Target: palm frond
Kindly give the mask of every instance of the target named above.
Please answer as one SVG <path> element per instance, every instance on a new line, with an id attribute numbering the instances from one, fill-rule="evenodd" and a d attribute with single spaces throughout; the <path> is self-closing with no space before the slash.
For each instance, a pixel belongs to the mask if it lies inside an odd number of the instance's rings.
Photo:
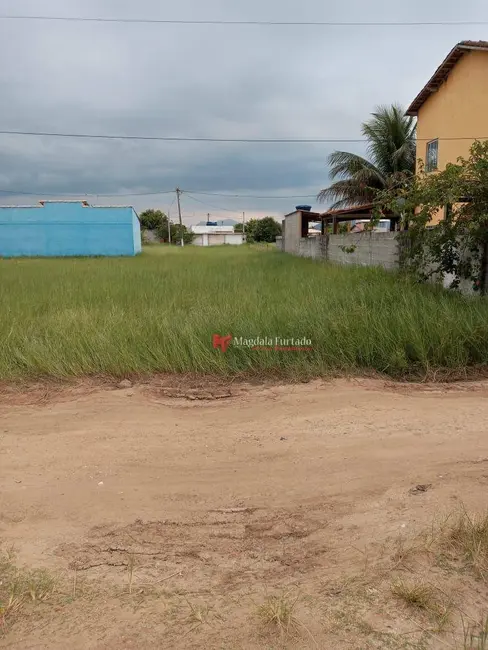
<path id="1" fill-rule="evenodd" d="M 329 187 L 321 191 L 318 195 L 318 201 L 323 202 L 330 200 L 334 201 L 334 206 L 338 203 L 347 203 L 347 207 L 361 204 L 372 200 L 376 192 L 386 187 L 387 180 L 380 170 L 366 159 L 358 155 L 347 152 L 336 151 L 329 155 L 328 161 L 330 166 L 330 178 L 338 180 Z"/>
<path id="2" fill-rule="evenodd" d="M 319 193 L 317 198 L 319 202 L 325 202 L 334 201 L 329 209 L 336 209 L 361 205 L 372 201 L 377 190 L 365 184 L 358 183 L 355 179 L 339 180 L 329 187 L 324 189 Z"/>
<path id="3" fill-rule="evenodd" d="M 404 115 L 403 109 L 396 104 L 389 107 L 385 106 L 378 107 L 370 119 L 362 125 L 362 132 L 368 141 L 368 153 L 374 164 L 386 174 L 393 173 L 397 171 L 415 171 L 415 151 L 416 145 L 415 138 L 416 126 L 414 118 Z"/>
<path id="4" fill-rule="evenodd" d="M 334 201 L 333 207 L 352 207 L 359 204 L 373 201 L 376 194 L 393 183 L 398 183 L 398 178 L 406 179 L 415 172 L 416 152 L 416 124 L 414 118 L 406 116 L 401 106 L 395 104 L 390 106 L 379 106 L 371 116 L 362 126 L 362 132 L 368 142 L 367 152 L 368 158 L 350 152 L 336 151 L 329 155 L 328 160 L 330 178 L 335 181 L 330 187 L 323 190 L 318 194 L 318 201 Z"/>
<path id="5" fill-rule="evenodd" d="M 349 152 L 336 151 L 328 156 L 328 163 L 330 167 L 329 175 L 332 179 L 341 178 L 347 178 L 354 174 L 368 170 L 377 173 L 378 171 L 373 164 L 363 157 Z"/>

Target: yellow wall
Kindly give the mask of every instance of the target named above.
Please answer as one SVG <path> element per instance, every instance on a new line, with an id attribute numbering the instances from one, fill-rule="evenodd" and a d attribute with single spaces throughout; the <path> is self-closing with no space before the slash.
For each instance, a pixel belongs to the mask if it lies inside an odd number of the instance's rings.
<path id="1" fill-rule="evenodd" d="M 442 86 L 430 96 L 420 109 L 418 114 L 417 137 L 417 158 L 425 161 L 427 141 L 439 138 L 438 161 L 438 168 L 443 170 L 448 162 L 455 163 L 459 156 L 467 157 L 473 140 L 488 137 L 488 51 L 470 51 L 465 53 L 455 66 Z M 442 140 L 446 138 L 460 137 L 471 138 L 468 140 Z"/>

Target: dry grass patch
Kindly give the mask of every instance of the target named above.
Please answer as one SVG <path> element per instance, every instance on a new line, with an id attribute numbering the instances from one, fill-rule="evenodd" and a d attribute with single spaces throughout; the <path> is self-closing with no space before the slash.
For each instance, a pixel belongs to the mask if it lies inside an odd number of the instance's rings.
<path id="1" fill-rule="evenodd" d="M 268 596 L 263 604 L 258 607 L 258 614 L 265 626 L 270 629 L 276 629 L 283 636 L 287 636 L 291 634 L 296 633 L 300 630 L 301 626 L 300 622 L 294 613 L 300 596 L 298 595 L 292 598 L 290 592 L 285 592 L 278 596 L 274 595 Z"/>
<path id="2" fill-rule="evenodd" d="M 44 570 L 30 570 L 17 568 L 14 563 L 15 555 L 12 551 L 0 555 L 0 632 L 5 629 L 28 603 L 38 603 L 48 601 L 55 592 L 57 585 L 56 579 L 48 572 Z"/>
<path id="3" fill-rule="evenodd" d="M 413 566 L 417 566 L 422 559 L 428 554 L 428 547 L 425 535 L 419 535 L 413 540 L 400 536 L 393 541 L 393 550 L 391 557 L 392 566 L 389 566 L 390 570 L 405 569 L 409 569 Z"/>
<path id="4" fill-rule="evenodd" d="M 467 626 L 464 626 L 464 650 L 488 650 L 488 614 L 477 624 L 471 624 Z"/>
<path id="5" fill-rule="evenodd" d="M 451 557 L 459 558 L 477 577 L 486 581 L 488 578 L 488 513 L 481 515 L 470 515 L 465 509 L 452 520 L 444 532 L 442 543 L 442 547 L 446 549 Z"/>
<path id="6" fill-rule="evenodd" d="M 318 647 L 313 635 L 306 625 L 301 621 L 296 612 L 299 603 L 301 599 L 300 592 L 293 595 L 292 591 L 285 591 L 278 595 L 271 595 L 266 598 L 263 604 L 259 605 L 257 609 L 258 618 L 259 616 L 266 632 L 270 633 L 274 633 L 278 632 L 281 638 L 292 637 L 297 636 L 303 632 L 309 637 L 311 643 L 314 647 Z"/>
<path id="7" fill-rule="evenodd" d="M 398 580 L 391 587 L 392 593 L 409 607 L 425 613 L 435 624 L 437 630 L 442 630 L 449 620 L 452 612 L 452 602 L 446 598 L 444 594 L 434 586 L 423 581 L 412 581 Z"/>
<path id="8" fill-rule="evenodd" d="M 185 600 L 190 610 L 190 611 L 185 621 L 190 627 L 187 634 L 192 632 L 202 626 L 207 625 L 211 627 L 213 622 L 223 622 L 223 617 L 215 611 L 213 607 L 205 603 L 203 604 L 197 604 L 190 602 L 185 596 Z"/>
<path id="9" fill-rule="evenodd" d="M 408 606 L 425 611 L 429 611 L 435 601 L 435 596 L 433 588 L 429 585 L 419 582 L 407 582 L 402 580 L 397 582 L 392 585 L 392 591 L 394 595 L 405 602 Z"/>

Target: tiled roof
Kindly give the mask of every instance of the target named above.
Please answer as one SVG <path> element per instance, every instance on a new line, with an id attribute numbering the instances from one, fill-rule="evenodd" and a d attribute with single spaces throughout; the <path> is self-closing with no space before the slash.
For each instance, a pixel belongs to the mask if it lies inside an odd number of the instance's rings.
<path id="1" fill-rule="evenodd" d="M 420 92 L 407 110 L 407 115 L 416 116 L 420 108 L 432 93 L 437 91 L 442 84 L 446 80 L 450 73 L 457 63 L 467 51 L 478 50 L 480 51 L 485 50 L 488 54 L 488 41 L 474 41 L 466 40 L 460 42 L 454 47 L 441 64 L 428 82 Z"/>

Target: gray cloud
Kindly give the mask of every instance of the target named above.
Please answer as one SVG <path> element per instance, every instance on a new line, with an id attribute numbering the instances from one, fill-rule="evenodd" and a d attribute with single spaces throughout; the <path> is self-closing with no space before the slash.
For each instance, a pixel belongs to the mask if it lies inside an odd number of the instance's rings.
<path id="1" fill-rule="evenodd" d="M 455 42 L 464 38 L 488 38 L 488 27 L 395 27 L 372 28 L 183 26 L 15 22 L 0 20 L 1 94 L 0 129 L 236 138 L 359 137 L 361 123 L 378 104 L 397 102 L 408 104 Z M 325 160 L 335 145 L 130 142 L 0 136 L 0 189 L 44 194 L 134 194 L 123 199 L 140 208 L 171 203 L 167 195 L 142 197 L 135 194 L 169 189 L 178 185 L 186 189 L 213 192 L 273 195 L 280 194 L 316 194 L 328 181 Z M 220 0 L 170 2 L 166 0 L 141 0 L 134 9 L 133 0 L 79 0 L 68 4 L 63 0 L 44 0 L 42 14 L 190 19 L 219 18 L 237 20 L 383 20 L 484 20 L 485 0 L 466 0 L 461 7 L 448 7 L 440 0 L 414 0 L 406 6 L 393 6 L 374 0 L 366 8 L 362 0 L 351 0 L 347 7 L 315 0 L 293 6 L 274 0 L 248 0 L 242 7 Z M 217 208 L 261 214 L 280 214 L 301 201 L 293 199 L 267 200 L 196 195 L 208 208 L 187 197 L 183 204 L 190 220 Z M 16 14 L 42 13 L 36 0 L 5 0 L 1 12 Z M 15 203 L 20 197 L 0 193 L 0 203 Z M 340 147 L 363 153 L 364 145 L 351 143 Z M 116 197 L 99 201 L 120 202 Z"/>

